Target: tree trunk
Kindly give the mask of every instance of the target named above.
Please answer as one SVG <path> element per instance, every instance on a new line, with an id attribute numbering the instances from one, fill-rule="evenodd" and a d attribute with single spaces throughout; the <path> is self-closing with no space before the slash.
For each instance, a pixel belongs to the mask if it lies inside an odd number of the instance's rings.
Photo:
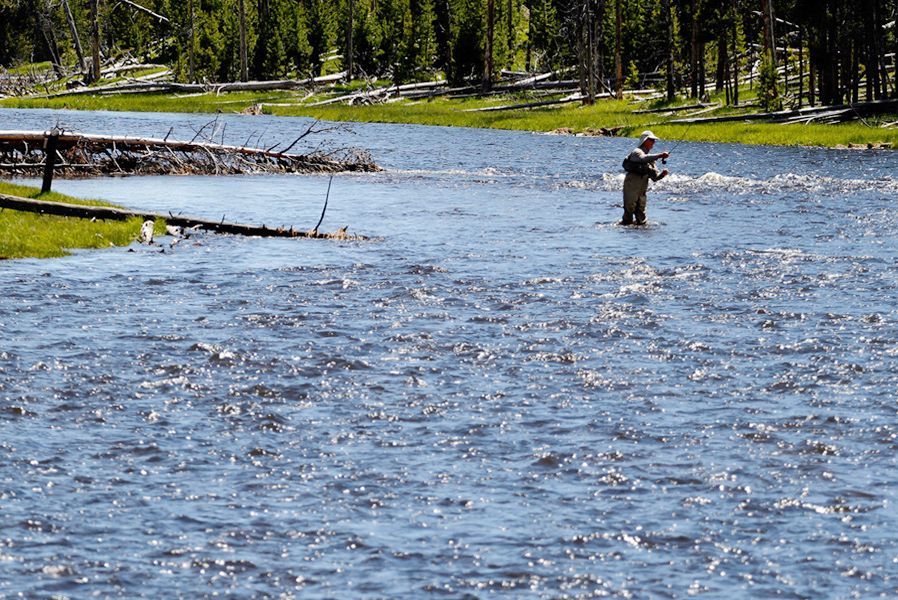
<path id="1" fill-rule="evenodd" d="M 484 46 L 484 68 L 482 85 L 483 91 L 488 91 L 492 88 L 493 66 L 493 49 L 495 18 L 495 0 L 487 0 L 486 23 L 486 34 Z"/>
<path id="2" fill-rule="evenodd" d="M 698 25 L 697 4 L 697 0 L 691 0 L 691 26 L 690 63 L 691 85 L 691 98 L 699 98 L 698 51 L 698 36 L 699 30 Z"/>
<path id="3" fill-rule="evenodd" d="M 808 84 L 809 100 L 809 104 L 811 107 L 815 106 L 816 100 L 816 79 L 815 72 L 816 68 L 814 62 L 809 57 L 809 80 Z"/>
<path id="4" fill-rule="evenodd" d="M 865 71 L 865 100 L 872 101 L 875 95 L 874 87 L 876 84 L 876 77 L 877 73 L 874 73 L 874 61 L 879 62 L 874 57 L 874 49 L 873 38 L 875 35 L 875 29 L 874 18 L 871 0 L 864 0 L 864 5 L 862 5 L 863 19 L 863 34 L 861 47 L 864 53 L 863 60 Z"/>
<path id="5" fill-rule="evenodd" d="M 597 93 L 603 92 L 605 88 L 605 79 L 603 53 L 602 54 L 603 24 L 606 4 L 604 0 L 597 0 L 596 8 L 593 19 L 594 24 L 593 29 L 594 51 L 592 67 L 594 71 L 594 75 Z"/>
<path id="6" fill-rule="evenodd" d="M 92 56 L 91 73 L 91 81 L 97 81 L 100 77 L 101 66 L 100 49 L 99 0 L 91 0 L 90 4 L 91 30 L 91 52 Z"/>
<path id="7" fill-rule="evenodd" d="M 507 69 L 513 69 L 516 51 L 516 38 L 514 26 L 514 0 L 508 0 L 507 5 L 507 31 L 508 57 L 506 63 Z"/>
<path id="8" fill-rule="evenodd" d="M 789 89 L 789 57 L 790 55 L 788 45 L 788 41 L 786 36 L 784 33 L 783 40 L 783 64 L 784 92 L 787 96 Z"/>
<path id="9" fill-rule="evenodd" d="M 247 34 L 246 17 L 245 0 L 238 0 L 239 20 L 239 41 L 240 81 L 244 82 L 248 81 L 248 53 Z"/>
<path id="10" fill-rule="evenodd" d="M 738 19 L 739 15 L 737 3 L 737 0 L 733 0 L 732 5 L 733 8 L 732 13 L 733 22 L 732 39 L 732 69 L 733 81 L 732 85 L 733 105 L 738 107 L 739 103 L 739 66 L 738 45 Z"/>
<path id="11" fill-rule="evenodd" d="M 761 0 L 761 9 L 763 24 L 763 40 L 764 52 L 769 56 L 773 63 L 774 67 L 776 66 L 776 46 L 774 25 L 775 23 L 772 2 L 774 0 Z"/>
<path id="12" fill-rule="evenodd" d="M 667 50 L 666 57 L 666 96 L 668 102 L 672 102 L 675 98 L 674 71 L 674 59 L 675 43 L 674 36 L 673 17 L 670 0 L 663 0 L 663 5 L 666 23 Z"/>
<path id="13" fill-rule="evenodd" d="M 884 98 L 886 91 L 881 66 L 884 59 L 882 56 L 882 12 L 881 0 L 872 0 L 872 19 L 873 23 L 872 34 L 870 38 L 871 53 L 871 59 L 872 65 L 868 65 L 868 69 L 872 69 L 874 82 L 873 85 L 874 98 L 878 100 Z"/>
<path id="14" fill-rule="evenodd" d="M 837 34 L 838 28 L 835 17 L 832 13 L 833 9 L 832 2 L 828 2 L 827 10 L 824 11 L 823 39 L 818 51 L 821 58 L 821 68 L 819 72 L 820 82 L 820 102 L 825 105 L 836 104 L 841 101 L 841 94 L 839 94 L 837 60 L 838 54 L 838 38 Z"/>
<path id="15" fill-rule="evenodd" d="M 595 28 L 595 22 L 596 16 L 593 12 L 593 0 L 586 0 L 586 54 L 585 58 L 587 93 L 587 103 L 591 105 L 595 103 L 596 89 L 595 66 L 596 61 L 595 56 L 596 49 Z"/>
<path id="16" fill-rule="evenodd" d="M 353 46 L 354 28 L 354 8 L 355 0 L 348 0 L 348 11 L 346 31 L 346 55 L 345 62 L 346 66 L 347 78 L 350 82 L 353 78 L 354 68 L 354 50 Z"/>
<path id="17" fill-rule="evenodd" d="M 699 91 L 701 99 L 705 97 L 706 82 L 706 70 L 705 47 L 705 42 L 700 40 L 699 47 Z"/>
<path id="18" fill-rule="evenodd" d="M 621 4 L 622 0 L 615 0 L 615 21 L 616 25 L 615 44 L 615 63 L 616 85 L 615 89 L 617 99 L 623 99 L 623 73 L 621 49 L 622 43 L 622 15 Z"/>
<path id="19" fill-rule="evenodd" d="M 62 4 L 72 36 L 72 40 L 80 70 L 83 76 L 87 76 L 88 72 L 77 28 L 76 23 L 67 0 L 62 0 Z"/>
<path id="20" fill-rule="evenodd" d="M 894 73 L 895 77 L 892 81 L 892 91 L 898 99 L 898 9 L 893 14 L 895 20 L 892 24 L 892 38 L 895 43 L 895 47 L 891 49 L 893 53 L 892 58 L 892 65 L 894 67 Z"/>
<path id="21" fill-rule="evenodd" d="M 717 57 L 715 91 L 719 92 L 727 90 L 727 94 L 726 103 L 730 104 L 730 99 L 726 83 L 728 78 L 727 45 L 726 24 L 721 24 L 717 39 Z"/>
<path id="22" fill-rule="evenodd" d="M 188 0 L 189 35 L 188 44 L 188 74 L 189 82 L 193 83 L 196 81 L 195 72 L 195 25 L 194 4 L 194 0 Z"/>
<path id="23" fill-rule="evenodd" d="M 112 220 L 119 221 L 137 218 L 145 220 L 162 221 L 168 225 L 225 234 L 258 237 L 300 238 L 366 241 L 366 237 L 347 233 L 345 227 L 331 233 L 319 233 L 317 229 L 307 230 L 280 227 L 274 228 L 246 224 L 212 220 L 186 216 L 125 209 L 97 206 L 89 206 L 66 203 L 45 201 L 4 194 L 0 194 L 0 207 L 7 209 L 26 212 L 96 220 Z"/>
<path id="24" fill-rule="evenodd" d="M 49 13 L 51 7 L 48 5 L 38 9 L 38 18 L 40 22 L 40 27 L 44 38 L 54 71 L 58 78 L 62 78 L 64 74 L 61 63 L 60 52 L 58 42 Z"/>
<path id="25" fill-rule="evenodd" d="M 530 72 L 532 67 L 532 40 L 534 35 L 533 16 L 533 0 L 529 0 L 527 5 L 528 7 L 528 31 L 525 58 L 525 71 Z"/>

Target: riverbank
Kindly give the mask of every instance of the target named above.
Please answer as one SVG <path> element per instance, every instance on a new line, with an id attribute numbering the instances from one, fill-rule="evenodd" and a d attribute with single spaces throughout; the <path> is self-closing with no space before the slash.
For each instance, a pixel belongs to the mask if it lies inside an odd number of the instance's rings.
<path id="1" fill-rule="evenodd" d="M 307 93 L 283 91 L 188 95 L 150 93 L 103 96 L 70 96 L 51 98 L 8 98 L 0 101 L 0 108 L 36 108 L 149 112 L 217 113 L 261 113 L 282 116 L 301 116 L 333 121 L 412 124 L 518 130 L 575 135 L 593 135 L 603 129 L 613 129 L 617 135 L 634 137 L 648 127 L 664 139 L 710 142 L 727 142 L 757 145 L 843 147 L 891 146 L 898 149 L 898 128 L 881 126 L 898 121 L 898 116 L 886 115 L 876 119 L 837 124 L 804 123 L 784 124 L 751 121 L 687 124 L 671 122 L 682 117 L 682 113 L 641 113 L 636 111 L 648 109 L 662 109 L 669 106 L 656 101 L 600 100 L 593 107 L 572 103 L 559 106 L 482 112 L 478 110 L 527 100 L 526 96 L 517 95 L 483 98 L 403 100 L 381 104 L 350 106 L 339 104 L 312 106 L 316 100 L 332 97 L 323 93 L 309 98 Z M 759 110 L 752 107 L 722 107 L 701 116 L 750 115 Z"/>
<path id="2" fill-rule="evenodd" d="M 0 259 L 37 258 L 49 258 L 67 256 L 72 249 L 96 249 L 125 246 L 136 240 L 142 222 L 139 218 L 125 221 L 94 221 L 83 219 L 52 216 L 3 209 L 0 213 Z M 0 181 L 0 193 L 15 196 L 52 202 L 62 202 L 92 206 L 114 206 L 103 201 L 78 199 L 58 193 L 41 194 L 39 189 Z M 157 222 L 157 231 L 164 232 L 164 224 Z"/>

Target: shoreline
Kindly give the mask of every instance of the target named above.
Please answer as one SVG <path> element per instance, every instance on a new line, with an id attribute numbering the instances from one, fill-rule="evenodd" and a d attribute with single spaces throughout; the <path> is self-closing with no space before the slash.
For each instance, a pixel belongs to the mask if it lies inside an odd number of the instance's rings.
<path id="1" fill-rule="evenodd" d="M 142 223 L 142 219 L 134 218 L 124 221 L 91 220 L 34 213 L 8 209 L 0 211 L 0 259 L 59 258 L 71 255 L 70 250 L 87 249 L 124 248 L 137 239 Z M 14 183 L 7 180 L 0 180 L 0 194 L 29 199 L 37 199 L 51 202 L 76 204 L 91 207 L 116 207 L 112 204 L 97 200 L 84 200 L 53 192 L 41 194 L 39 188 Z M 160 234 L 165 231 L 165 223 L 157 221 L 156 232 Z"/>
<path id="2" fill-rule="evenodd" d="M 835 124 L 801 123 L 784 124 L 739 119 L 716 123 L 674 123 L 678 113 L 663 116 L 664 107 L 677 107 L 647 100 L 637 104 L 624 100 L 601 100 L 592 106 L 568 105 L 560 107 L 521 109 L 481 112 L 485 108 L 493 108 L 508 102 L 509 96 L 463 99 L 402 100 L 385 104 L 350 106 L 335 104 L 317 107 L 305 104 L 308 99 L 293 92 L 238 92 L 182 97 L 172 94 L 147 93 L 100 97 L 89 95 L 49 98 L 0 98 L 0 109 L 62 109 L 83 111 L 200 113 L 205 114 L 232 114 L 281 116 L 314 118 L 337 122 L 427 125 L 525 131 L 563 135 L 593 136 L 597 133 L 612 131 L 615 137 L 637 137 L 642 130 L 651 129 L 664 140 L 792 147 L 817 147 L 839 149 L 898 149 L 898 127 L 877 127 L 862 121 Z M 721 107 L 719 114 L 726 117 L 754 114 L 749 108 Z M 653 113 L 634 112 L 651 106 Z M 885 115 L 883 121 L 895 120 L 892 115 Z"/>

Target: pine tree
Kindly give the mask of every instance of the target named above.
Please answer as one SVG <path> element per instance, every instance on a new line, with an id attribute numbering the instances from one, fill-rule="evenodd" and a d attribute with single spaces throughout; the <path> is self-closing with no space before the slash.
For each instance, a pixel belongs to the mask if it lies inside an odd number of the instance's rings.
<path id="1" fill-rule="evenodd" d="M 478 0 L 452 0 L 453 13 L 456 17 L 453 23 L 451 40 L 452 56 L 451 70 L 448 75 L 451 80 L 457 83 L 461 83 L 479 78 L 483 72 L 484 64 L 483 45 L 484 33 L 483 28 L 484 20 L 482 3 Z"/>
<path id="2" fill-rule="evenodd" d="M 313 75 L 320 75 L 322 71 L 326 54 L 331 48 L 337 36 L 338 29 L 336 7 L 328 0 L 302 0 L 305 4 L 306 21 L 308 28 L 308 35 L 307 39 L 310 53 L 310 68 Z"/>

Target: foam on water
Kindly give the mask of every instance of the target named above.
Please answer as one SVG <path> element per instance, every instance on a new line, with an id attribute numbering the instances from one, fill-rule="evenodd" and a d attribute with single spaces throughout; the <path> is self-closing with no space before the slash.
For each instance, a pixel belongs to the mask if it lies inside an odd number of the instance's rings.
<path id="1" fill-rule="evenodd" d="M 836 178 L 817 175 L 800 175 L 792 173 L 776 174 L 764 179 L 756 179 L 737 176 L 724 175 L 714 172 L 708 172 L 698 176 L 673 173 L 660 182 L 651 183 L 652 189 L 660 192 L 673 191 L 677 193 L 718 193 L 725 190 L 728 194 L 745 195 L 792 193 L 809 193 L 813 192 L 828 196 L 844 193 L 873 192 L 885 194 L 898 194 L 898 180 L 888 175 L 861 179 L 850 179 Z M 603 173 L 600 180 L 574 180 L 557 183 L 559 189 L 569 188 L 581 190 L 604 191 L 620 191 L 624 178 L 624 173 Z"/>

